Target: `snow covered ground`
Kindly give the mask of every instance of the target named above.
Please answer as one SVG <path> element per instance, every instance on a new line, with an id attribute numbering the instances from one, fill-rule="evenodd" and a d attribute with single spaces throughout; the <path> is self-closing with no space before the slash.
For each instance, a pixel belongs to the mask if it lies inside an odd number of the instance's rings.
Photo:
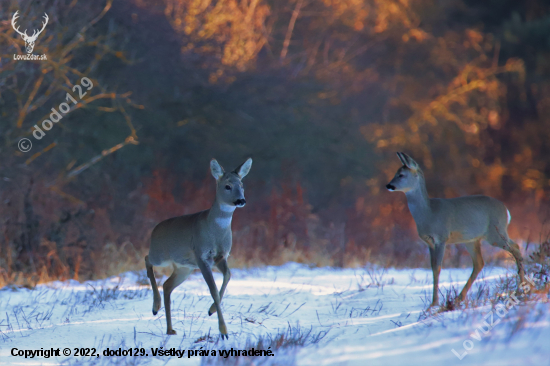
<path id="1" fill-rule="evenodd" d="M 209 318 L 207 311 L 213 301 L 200 274 L 195 273 L 172 293 L 172 317 L 177 336 L 165 336 L 166 326 L 163 307 L 155 317 L 151 312 L 153 297 L 144 273 L 127 273 L 107 280 L 82 283 L 71 281 L 40 285 L 35 290 L 6 288 L 0 291 L 0 364 L 56 365 L 61 364 L 174 364 L 179 365 L 230 364 L 300 365 L 550 365 L 550 303 L 519 303 L 506 312 L 502 306 L 491 312 L 490 306 L 447 312 L 428 317 L 422 316 L 431 297 L 432 275 L 430 270 L 418 269 L 403 270 L 310 268 L 293 263 L 282 266 L 250 270 L 232 270 L 232 278 L 223 301 L 224 316 L 230 333 L 229 341 L 219 340 L 216 314 Z M 188 351 L 246 349 L 257 346 L 258 339 L 279 341 L 283 348 L 271 347 L 275 356 L 237 357 L 215 357 L 188 356 Z M 485 268 L 470 292 L 475 297 L 477 287 L 491 288 L 505 276 L 514 276 L 513 269 Z M 440 287 L 443 293 L 452 285 L 459 290 L 471 273 L 471 269 L 442 270 Z M 12 351 L 42 349 L 70 349 L 71 356 L 23 358 L 12 355 Z M 143 349 L 148 356 L 103 356 L 107 349 Z M 181 360 L 174 356 L 153 356 L 151 348 L 186 350 Z M 97 356 L 74 356 L 74 348 L 95 348 Z M 215 277 L 219 288 L 223 277 L 216 272 Z M 484 320 L 493 327 L 483 326 Z"/>

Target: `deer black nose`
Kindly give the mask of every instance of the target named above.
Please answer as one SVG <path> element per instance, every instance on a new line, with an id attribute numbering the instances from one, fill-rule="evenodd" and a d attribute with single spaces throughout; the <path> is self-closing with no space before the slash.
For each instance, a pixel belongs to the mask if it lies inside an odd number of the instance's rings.
<path id="1" fill-rule="evenodd" d="M 395 190 L 395 186 L 391 185 L 392 184 L 387 184 L 386 187 L 388 190 L 393 191 Z"/>
<path id="2" fill-rule="evenodd" d="M 234 202 L 235 206 L 240 207 L 241 207 L 245 206 L 246 202 L 247 201 L 243 198 L 244 199 L 239 199 Z"/>

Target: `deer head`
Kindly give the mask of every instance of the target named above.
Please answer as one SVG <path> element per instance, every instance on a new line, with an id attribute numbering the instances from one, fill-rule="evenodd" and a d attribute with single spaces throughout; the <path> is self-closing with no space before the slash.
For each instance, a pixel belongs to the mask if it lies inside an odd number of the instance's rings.
<path id="1" fill-rule="evenodd" d="M 30 54 L 33 50 L 37 37 L 42 33 L 45 28 L 47 24 L 49 19 L 47 14 L 44 15 L 45 22 L 43 22 L 43 26 L 40 31 L 34 30 L 32 36 L 27 35 L 27 29 L 23 32 L 19 32 L 19 27 L 16 28 L 16 20 L 19 16 L 18 15 L 18 11 L 12 16 L 12 26 L 17 33 L 20 34 L 25 43 L 26 52 Z"/>

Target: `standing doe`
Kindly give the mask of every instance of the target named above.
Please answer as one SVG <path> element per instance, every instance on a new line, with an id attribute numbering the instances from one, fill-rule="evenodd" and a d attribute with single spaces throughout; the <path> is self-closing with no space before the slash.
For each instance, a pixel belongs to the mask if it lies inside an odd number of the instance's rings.
<path id="1" fill-rule="evenodd" d="M 415 221 L 420 238 L 429 246 L 430 257 L 433 274 L 433 300 L 430 307 L 438 305 L 438 283 L 446 244 L 464 243 L 473 261 L 473 272 L 459 295 L 458 300 L 464 300 L 469 289 L 484 266 L 481 250 L 481 241 L 485 240 L 494 246 L 509 251 L 515 259 L 521 284 L 524 280 L 523 260 L 518 245 L 509 239 L 507 232 L 507 228 L 512 216 L 503 203 L 491 197 L 479 195 L 461 197 L 449 199 L 429 198 L 426 188 L 424 175 L 418 164 L 408 155 L 398 152 L 397 154 L 403 165 L 397 172 L 394 177 L 385 187 L 390 191 L 403 191 L 406 195 L 409 209 Z"/>
<path id="2" fill-rule="evenodd" d="M 228 338 L 228 334 L 221 310 L 221 300 L 231 276 L 227 261 L 232 245 L 231 221 L 234 210 L 245 205 L 244 188 L 241 180 L 249 173 L 253 160 L 250 158 L 232 172 L 226 173 L 216 160 L 212 159 L 210 163 L 211 172 L 216 180 L 216 199 L 210 209 L 196 213 L 177 217 L 166 220 L 157 225 L 151 235 L 151 243 L 149 253 L 145 258 L 147 271 L 154 293 L 153 314 L 156 315 L 161 305 L 161 300 L 153 270 L 153 266 L 167 267 L 172 265 L 173 273 L 163 284 L 167 329 L 167 334 L 173 335 L 177 332 L 172 328 L 170 304 L 170 293 L 185 280 L 193 270 L 199 268 L 208 286 L 214 302 L 209 310 L 209 316 L 217 311 L 218 315 L 219 328 L 222 338 Z M 219 294 L 214 280 L 211 269 L 214 264 L 223 273 L 223 281 Z"/>

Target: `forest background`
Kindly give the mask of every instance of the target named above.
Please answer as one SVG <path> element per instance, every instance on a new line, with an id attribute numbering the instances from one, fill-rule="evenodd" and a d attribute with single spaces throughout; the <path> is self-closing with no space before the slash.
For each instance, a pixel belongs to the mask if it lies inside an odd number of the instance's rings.
<path id="1" fill-rule="evenodd" d="M 511 236 L 528 250 L 546 239 L 550 188 L 550 4 L 543 0 L 276 0 L 149 0 L 83 1 L 74 0 L 6 1 L 0 6 L 0 284 L 30 285 L 53 279 L 93 279 L 142 268 L 150 231 L 162 219 L 207 209 L 214 200 L 214 183 L 207 166 L 213 157 L 230 170 L 252 155 L 255 163 L 245 181 L 247 206 L 234 214 L 231 267 L 271 265 L 294 261 L 322 266 L 362 266 L 368 263 L 401 267 L 428 267 L 427 249 L 419 240 L 403 194 L 389 193 L 384 187 L 400 165 L 394 152 L 405 151 L 423 166 L 431 197 L 453 197 L 470 194 L 487 194 L 504 201 L 512 212 Z M 41 140 L 34 139 L 31 132 L 71 93 L 84 76 L 94 85 Z M 14 61 L 14 54 L 25 54 L 25 43 L 12 27 L 12 15 L 18 10 L 21 29 L 40 29 L 46 12 L 50 20 L 36 42 L 34 54 L 46 54 L 47 61 Z M 470 258 L 460 245 L 446 252 L 445 266 L 470 266 Z M 507 253 L 484 248 L 493 264 L 509 261 Z M 21 138 L 31 139 L 33 149 L 25 154 L 17 148 Z"/>

